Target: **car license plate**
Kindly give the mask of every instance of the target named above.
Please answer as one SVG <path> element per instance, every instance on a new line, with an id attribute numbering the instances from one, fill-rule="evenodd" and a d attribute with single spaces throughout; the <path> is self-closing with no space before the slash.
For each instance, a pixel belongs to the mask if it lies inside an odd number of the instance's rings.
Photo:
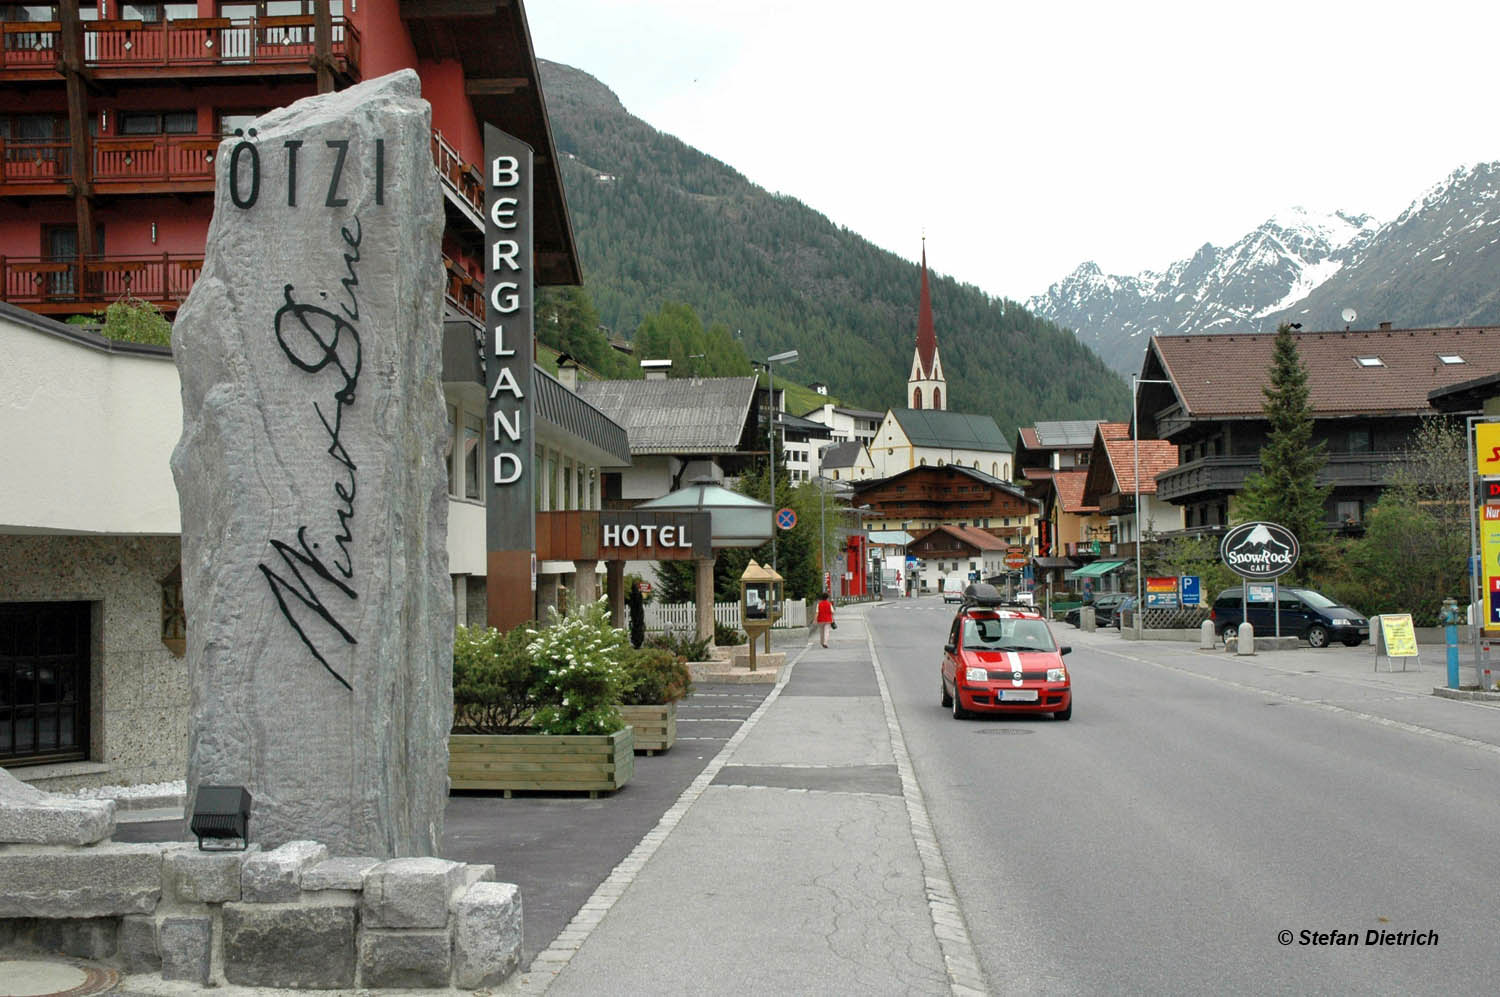
<path id="1" fill-rule="evenodd" d="M 1357 629 L 1360 636 L 1369 636 L 1369 627 L 1361 627 Z"/>
<path id="2" fill-rule="evenodd" d="M 1031 689 L 1013 689 L 1009 690 L 1000 690 L 1000 697 L 1001 701 L 1011 701 L 1034 702 L 1038 700 L 1038 695 L 1037 690 Z"/>

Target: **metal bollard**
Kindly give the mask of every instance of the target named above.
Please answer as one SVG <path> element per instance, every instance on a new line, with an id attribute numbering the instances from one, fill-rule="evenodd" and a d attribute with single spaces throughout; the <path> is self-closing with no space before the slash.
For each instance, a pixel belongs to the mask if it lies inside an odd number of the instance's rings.
<path id="1" fill-rule="evenodd" d="M 1456 600 L 1450 597 L 1444 600 L 1440 614 L 1440 619 L 1444 626 L 1446 650 L 1447 680 L 1448 689 L 1457 689 L 1459 685 L 1459 656 L 1457 626 L 1458 614 Z"/>
<path id="2" fill-rule="evenodd" d="M 1204 620 L 1200 627 L 1200 649 L 1213 649 L 1216 645 L 1216 633 L 1212 620 Z"/>
<path id="3" fill-rule="evenodd" d="M 1253 624 L 1246 621 L 1238 626 L 1237 637 L 1237 655 L 1253 655 L 1255 651 L 1255 636 Z"/>

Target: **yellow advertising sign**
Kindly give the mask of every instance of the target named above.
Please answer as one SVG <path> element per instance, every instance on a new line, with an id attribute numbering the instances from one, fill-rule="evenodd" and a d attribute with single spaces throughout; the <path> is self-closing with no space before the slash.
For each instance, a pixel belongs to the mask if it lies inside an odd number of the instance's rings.
<path id="1" fill-rule="evenodd" d="M 1411 614 L 1381 614 L 1379 618 L 1381 636 L 1385 644 L 1387 657 L 1417 657 L 1418 651 L 1413 621 Z"/>
<path id="2" fill-rule="evenodd" d="M 1475 424 L 1476 464 L 1477 474 L 1482 477 L 1500 476 L 1500 422 L 1479 422 Z"/>
<path id="3" fill-rule="evenodd" d="M 1484 613 L 1484 628 L 1487 633 L 1500 633 L 1500 506 L 1481 506 L 1479 523 L 1481 560 L 1481 572 L 1484 583 L 1483 601 Z"/>

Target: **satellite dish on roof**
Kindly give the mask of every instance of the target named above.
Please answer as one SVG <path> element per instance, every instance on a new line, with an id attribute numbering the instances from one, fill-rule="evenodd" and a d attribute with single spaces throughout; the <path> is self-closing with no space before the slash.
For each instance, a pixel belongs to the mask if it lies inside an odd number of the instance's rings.
<path id="1" fill-rule="evenodd" d="M 1354 321 L 1358 317 L 1354 308 L 1347 307 L 1342 310 L 1341 316 L 1346 325 L 1346 326 Z"/>

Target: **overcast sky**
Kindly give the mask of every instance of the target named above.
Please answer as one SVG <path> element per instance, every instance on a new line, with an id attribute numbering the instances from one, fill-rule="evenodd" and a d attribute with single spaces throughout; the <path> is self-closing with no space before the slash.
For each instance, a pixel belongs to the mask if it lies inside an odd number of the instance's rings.
<path id="1" fill-rule="evenodd" d="M 1209 241 L 1224 246 L 1286 207 L 1366 212 L 1385 222 L 1460 165 L 1500 158 L 1495 51 L 1500 3 L 1429 0 L 1417 5 L 1323 0 L 1218 0 L 1114 2 L 1027 0 L 526 0 L 536 55 L 585 70 L 614 91 L 631 113 L 738 170 L 766 189 L 791 195 L 882 247 L 915 261 L 926 233 L 930 267 L 996 294 L 1025 299 L 1090 259 L 1114 274 L 1161 268 Z"/>

